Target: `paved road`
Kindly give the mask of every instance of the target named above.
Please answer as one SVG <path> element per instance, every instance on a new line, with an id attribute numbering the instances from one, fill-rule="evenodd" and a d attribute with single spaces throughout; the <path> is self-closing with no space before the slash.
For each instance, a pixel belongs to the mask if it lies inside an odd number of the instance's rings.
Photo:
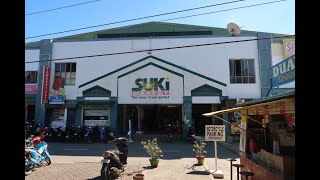
<path id="1" fill-rule="evenodd" d="M 183 180 L 200 179 L 206 180 L 213 179 L 212 176 L 206 173 L 206 169 L 214 169 L 214 147 L 213 142 L 208 142 L 206 148 L 207 152 L 205 161 L 206 166 L 196 166 L 196 160 L 192 145 L 184 142 L 164 143 L 159 142 L 159 146 L 163 149 L 163 159 L 160 160 L 159 167 L 154 169 L 150 168 L 149 157 L 147 153 L 142 149 L 142 145 L 137 141 L 129 143 L 128 165 L 124 174 L 122 177 L 123 180 L 129 179 L 140 170 L 145 175 L 145 179 L 153 179 L 157 180 L 166 179 L 179 179 Z M 101 166 L 100 162 L 103 150 L 114 149 L 115 144 L 105 144 L 101 143 L 87 144 L 75 144 L 53 143 L 49 143 L 49 151 L 52 156 L 52 165 L 39 168 L 26 177 L 27 180 L 36 179 L 52 180 L 55 179 L 88 179 L 95 180 L 99 179 L 99 175 Z M 226 158 L 237 158 L 239 164 L 239 155 L 236 154 L 223 147 L 218 145 L 218 169 L 222 170 L 226 179 L 230 179 L 230 165 Z M 234 172 L 233 179 L 236 179 L 236 175 Z M 235 168 L 233 172 L 237 171 Z"/>

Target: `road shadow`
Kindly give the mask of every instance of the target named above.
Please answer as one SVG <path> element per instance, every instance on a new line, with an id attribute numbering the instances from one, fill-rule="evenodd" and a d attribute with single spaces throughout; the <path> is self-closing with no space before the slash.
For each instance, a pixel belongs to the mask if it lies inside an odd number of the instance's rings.
<path id="1" fill-rule="evenodd" d="M 194 170 L 196 171 L 191 171 L 185 174 L 189 174 L 200 175 L 210 175 L 211 173 L 206 171 L 202 171 Z"/>
<path id="2" fill-rule="evenodd" d="M 71 156 L 97 156 L 102 157 L 102 153 L 107 150 L 112 150 L 116 148 L 116 143 L 107 143 L 107 144 L 96 142 L 98 143 L 86 144 L 74 144 L 58 143 L 48 142 L 48 146 L 50 155 Z M 177 141 L 173 143 L 169 143 L 159 142 L 158 145 L 162 149 L 163 153 L 163 159 L 169 160 L 173 159 L 190 158 L 195 158 L 196 154 L 192 151 L 193 147 L 193 144 L 182 141 Z M 144 149 L 140 142 L 141 141 L 132 141 L 134 142 L 127 143 L 129 152 L 128 153 L 128 158 L 133 157 L 150 157 Z M 239 158 L 239 154 L 237 154 L 222 146 L 218 144 L 218 158 L 220 159 L 235 158 Z M 206 142 L 207 144 L 205 148 L 203 149 L 207 151 L 206 157 L 214 157 L 214 147 L 213 142 Z"/>
<path id="3" fill-rule="evenodd" d="M 99 176 L 92 178 L 86 180 L 102 180 L 104 179 L 100 176 Z"/>

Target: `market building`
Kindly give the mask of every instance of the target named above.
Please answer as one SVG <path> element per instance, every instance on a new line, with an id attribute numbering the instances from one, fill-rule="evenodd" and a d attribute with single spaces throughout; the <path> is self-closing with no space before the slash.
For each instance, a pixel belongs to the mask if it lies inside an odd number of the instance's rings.
<path id="1" fill-rule="evenodd" d="M 248 100 L 264 97 L 268 94 L 270 87 L 270 68 L 273 64 L 273 51 L 278 51 L 278 46 L 273 48 L 272 44 L 276 43 L 272 39 L 254 40 L 258 38 L 272 37 L 277 34 L 248 31 L 242 31 L 240 35 L 232 36 L 226 29 L 191 25 L 156 22 L 151 22 L 53 39 L 46 39 L 36 42 L 26 44 L 26 61 L 41 61 L 37 64 L 26 64 L 26 71 L 32 71 L 32 68 L 37 67 L 37 92 L 33 97 L 35 120 L 43 126 L 110 126 L 114 133 L 126 133 L 128 129 L 127 124 L 128 119 L 132 118 L 132 128 L 136 131 L 141 131 L 145 133 L 161 133 L 164 127 L 170 124 L 177 128 L 183 129 L 182 135 L 186 135 L 189 126 L 195 126 L 197 133 L 203 133 L 203 125 L 217 122 L 215 118 L 207 118 L 202 116 L 203 113 L 233 107 L 239 98 Z M 212 45 L 200 46 L 194 45 L 216 43 Z M 182 46 L 195 46 L 187 48 L 173 48 Z M 243 40 L 243 42 L 231 43 L 226 42 Z"/>

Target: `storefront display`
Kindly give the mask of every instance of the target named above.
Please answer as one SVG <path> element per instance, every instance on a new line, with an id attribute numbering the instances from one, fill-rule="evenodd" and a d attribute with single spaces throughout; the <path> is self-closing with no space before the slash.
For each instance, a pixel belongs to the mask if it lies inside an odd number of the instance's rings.
<path id="1" fill-rule="evenodd" d="M 65 109 L 63 108 L 59 108 L 61 109 L 52 109 L 51 112 L 51 122 L 50 126 L 53 127 L 58 127 L 62 126 L 65 127 L 66 125 L 65 113 Z"/>

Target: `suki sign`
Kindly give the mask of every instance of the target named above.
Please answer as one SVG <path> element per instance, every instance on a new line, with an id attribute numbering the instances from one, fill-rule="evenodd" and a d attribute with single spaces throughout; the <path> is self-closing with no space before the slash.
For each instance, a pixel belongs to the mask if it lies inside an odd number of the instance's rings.
<path id="1" fill-rule="evenodd" d="M 279 86 L 290 82 L 295 80 L 295 55 L 293 55 L 279 63 L 272 67 L 272 83 L 274 87 L 277 86 Z"/>
<path id="2" fill-rule="evenodd" d="M 135 83 L 136 87 L 132 88 L 132 99 L 166 99 L 170 97 L 170 77 L 165 77 L 167 78 L 139 78 L 135 80 Z"/>

